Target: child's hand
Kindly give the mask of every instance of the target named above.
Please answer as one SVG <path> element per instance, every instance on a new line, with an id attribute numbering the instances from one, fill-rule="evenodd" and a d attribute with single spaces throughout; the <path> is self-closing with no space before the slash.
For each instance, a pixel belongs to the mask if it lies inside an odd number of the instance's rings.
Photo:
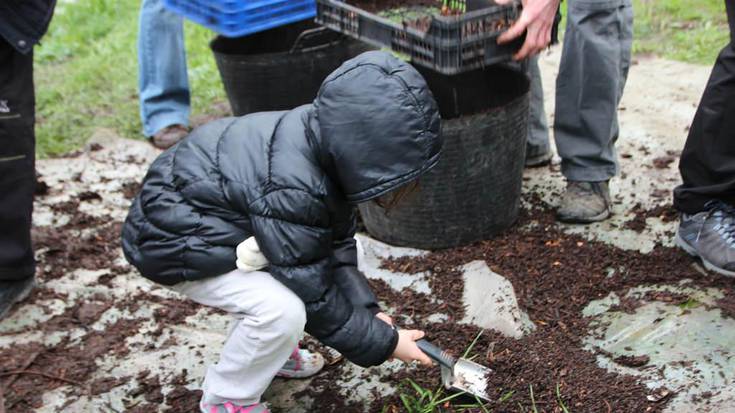
<path id="1" fill-rule="evenodd" d="M 398 330 L 399 338 L 398 343 L 392 356 L 406 363 L 410 363 L 414 361 L 419 361 L 422 365 L 429 366 L 433 364 L 432 360 L 424 353 L 419 349 L 415 342 L 416 341 L 424 337 L 425 333 L 423 331 L 415 330 Z"/>
<path id="2" fill-rule="evenodd" d="M 393 325 L 393 321 L 392 318 L 383 312 L 380 312 L 375 315 L 378 319 L 379 319 L 390 325 Z"/>
<path id="3" fill-rule="evenodd" d="M 237 268 L 244 272 L 251 272 L 259 270 L 267 266 L 268 262 L 266 258 L 262 253 L 254 237 L 250 237 L 239 244 L 236 248 L 236 253 L 237 257 L 236 264 Z"/>

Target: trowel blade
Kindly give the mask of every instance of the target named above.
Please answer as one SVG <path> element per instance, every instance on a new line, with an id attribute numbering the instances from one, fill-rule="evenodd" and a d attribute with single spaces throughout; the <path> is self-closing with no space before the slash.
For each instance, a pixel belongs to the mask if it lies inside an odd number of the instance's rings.
<path id="1" fill-rule="evenodd" d="M 450 387 L 476 396 L 486 401 L 491 401 L 487 392 L 488 381 L 488 377 L 492 374 L 492 370 L 469 360 L 459 358 L 454 366 L 451 377 L 445 377 L 443 368 L 442 375 L 444 380 L 445 386 L 450 382 Z"/>

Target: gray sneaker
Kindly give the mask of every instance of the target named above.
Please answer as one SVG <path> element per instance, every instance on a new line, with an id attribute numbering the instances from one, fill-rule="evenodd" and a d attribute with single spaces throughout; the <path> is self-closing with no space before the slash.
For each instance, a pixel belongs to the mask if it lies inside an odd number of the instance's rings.
<path id="1" fill-rule="evenodd" d="M 611 214 L 611 199 L 610 199 L 608 182 L 594 182 L 568 181 L 566 190 L 563 196 L 561 204 L 557 212 L 557 220 L 568 223 L 589 223 L 601 221 L 607 219 Z"/>
<path id="2" fill-rule="evenodd" d="M 735 277 L 735 208 L 731 206 L 718 201 L 712 201 L 705 206 L 706 210 L 696 214 L 682 214 L 676 237 L 676 243 L 689 254 L 700 258 L 705 268 L 723 275 Z"/>
<path id="3" fill-rule="evenodd" d="M 15 303 L 22 301 L 28 295 L 35 285 L 35 277 L 31 277 L 26 279 L 14 281 L 0 281 L 0 320 L 5 316 Z"/>

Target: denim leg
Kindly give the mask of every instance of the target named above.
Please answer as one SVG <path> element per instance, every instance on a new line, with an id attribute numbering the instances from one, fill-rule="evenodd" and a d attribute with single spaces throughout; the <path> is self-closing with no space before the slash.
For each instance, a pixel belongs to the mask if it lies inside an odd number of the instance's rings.
<path id="1" fill-rule="evenodd" d="M 165 9 L 162 0 L 142 0 L 140 14 L 139 35 L 138 39 L 140 112 L 145 136 L 151 136 L 164 127 L 176 124 L 188 125 L 190 106 L 190 94 L 188 82 L 183 31 L 183 17 Z"/>
<path id="2" fill-rule="evenodd" d="M 528 73 L 530 80 L 530 102 L 529 119 L 526 157 L 532 157 L 541 155 L 547 153 L 550 147 L 549 140 L 549 132 L 544 105 L 544 98 L 542 81 L 538 64 L 538 55 L 529 59 L 529 66 Z"/>
<path id="3" fill-rule="evenodd" d="M 606 181 L 618 172 L 617 157 L 614 146 L 619 134 L 617 109 L 626 80 L 631 58 L 633 12 L 630 0 L 570 0 L 568 4 L 568 17 L 559 74 L 557 78 L 556 105 L 554 131 L 558 152 L 562 159 L 562 172 L 569 181 Z"/>

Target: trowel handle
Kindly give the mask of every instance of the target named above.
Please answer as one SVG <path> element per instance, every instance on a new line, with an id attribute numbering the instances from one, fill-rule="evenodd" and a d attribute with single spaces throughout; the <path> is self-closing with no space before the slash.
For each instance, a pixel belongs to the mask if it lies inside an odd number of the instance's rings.
<path id="1" fill-rule="evenodd" d="M 416 343 L 420 350 L 443 366 L 444 366 L 452 370 L 456 362 L 455 358 L 448 354 L 444 351 L 438 347 L 431 343 L 425 339 L 421 339 L 416 341 Z"/>

